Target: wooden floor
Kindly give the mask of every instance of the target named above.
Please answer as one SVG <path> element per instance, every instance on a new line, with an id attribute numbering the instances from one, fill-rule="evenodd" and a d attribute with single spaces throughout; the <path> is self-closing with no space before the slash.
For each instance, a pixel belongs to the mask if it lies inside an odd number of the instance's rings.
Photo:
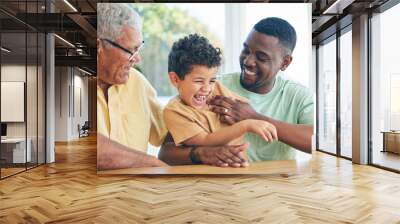
<path id="1" fill-rule="evenodd" d="M 8 168 L 1 168 L 1 178 L 3 178 L 17 173 L 25 171 L 26 170 L 25 166 L 24 168 L 10 168 L 6 167 Z"/>
<path id="2" fill-rule="evenodd" d="M 35 164 L 31 163 L 27 163 L 27 167 L 25 167 L 25 164 L 20 164 L 16 167 L 11 167 L 9 166 L 5 168 L 4 167 L 0 169 L 1 174 L 1 178 L 5 178 L 9 176 L 14 175 L 21 172 L 26 171 L 28 169 L 32 169 L 38 166 L 35 162 Z"/>
<path id="3" fill-rule="evenodd" d="M 104 176 L 96 176 L 96 140 L 92 137 L 68 144 L 58 144 L 56 149 L 56 163 L 39 167 L 0 181 L 0 223 L 178 223 L 329 223 L 400 223 L 400 175 L 368 166 L 352 165 L 350 161 L 336 158 L 322 153 L 316 153 L 313 159 L 313 172 L 309 174 L 290 176 L 269 175 L 261 176 L 238 175 L 234 176 Z"/>

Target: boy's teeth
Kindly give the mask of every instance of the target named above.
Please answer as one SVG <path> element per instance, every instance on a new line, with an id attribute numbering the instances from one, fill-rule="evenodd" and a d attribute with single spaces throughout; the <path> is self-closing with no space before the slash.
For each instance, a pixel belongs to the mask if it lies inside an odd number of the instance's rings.
<path id="1" fill-rule="evenodd" d="M 196 98 L 200 99 L 201 100 L 207 99 L 206 98 L 206 96 L 197 96 Z"/>

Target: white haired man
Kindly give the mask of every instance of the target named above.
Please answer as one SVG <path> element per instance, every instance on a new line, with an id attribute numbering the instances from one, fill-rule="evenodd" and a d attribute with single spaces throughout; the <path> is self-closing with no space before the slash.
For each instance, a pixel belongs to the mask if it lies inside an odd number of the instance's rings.
<path id="1" fill-rule="evenodd" d="M 142 74 L 131 67 L 141 60 L 139 53 L 144 43 L 141 31 L 141 20 L 138 14 L 128 4 L 116 3 L 101 3 L 97 5 L 98 22 L 97 27 L 97 64 L 98 78 L 97 89 L 98 143 L 97 164 L 99 170 L 133 167 L 165 166 L 166 164 L 154 157 L 146 154 L 148 143 L 157 146 L 161 144 L 166 134 L 166 129 L 163 122 L 161 108 L 157 102 L 155 91 Z"/>

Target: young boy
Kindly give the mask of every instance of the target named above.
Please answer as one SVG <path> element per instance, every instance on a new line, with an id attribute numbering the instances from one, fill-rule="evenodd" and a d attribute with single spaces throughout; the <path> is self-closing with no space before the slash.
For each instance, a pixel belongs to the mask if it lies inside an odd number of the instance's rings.
<path id="1" fill-rule="evenodd" d="M 185 37 L 175 42 L 169 55 L 168 68 L 168 72 L 171 83 L 177 88 L 178 96 L 170 100 L 164 111 L 164 118 L 167 128 L 171 134 L 176 145 L 227 145 L 242 144 L 242 136 L 247 132 L 252 132 L 259 135 L 266 141 L 272 141 L 277 139 L 276 129 L 273 125 L 265 121 L 257 120 L 244 120 L 231 125 L 220 122 L 218 115 L 210 110 L 207 101 L 216 95 L 221 95 L 244 101 L 244 99 L 234 94 L 217 82 L 216 77 L 218 69 L 221 64 L 221 52 L 219 48 L 215 48 L 209 43 L 207 39 L 196 34 Z"/>

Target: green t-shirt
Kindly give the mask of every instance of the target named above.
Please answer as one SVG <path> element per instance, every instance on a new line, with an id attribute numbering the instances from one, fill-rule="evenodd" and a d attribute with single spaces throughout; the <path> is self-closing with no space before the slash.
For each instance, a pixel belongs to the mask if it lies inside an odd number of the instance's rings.
<path id="1" fill-rule="evenodd" d="M 240 83 L 240 73 L 234 73 L 232 74 L 227 74 L 219 77 L 220 82 L 229 89 L 239 95 L 248 99 L 253 109 L 259 113 L 277 120 L 294 124 L 308 124 L 312 125 L 314 121 L 314 106 L 313 93 L 306 87 L 296 82 L 287 79 L 280 73 L 277 74 L 275 83 L 273 88 L 268 94 L 259 94 L 251 92 L 243 88 Z M 296 154 L 296 150 L 284 143 L 279 141 L 275 141 L 270 144 L 257 135 L 250 133 L 246 134 L 246 140 L 250 143 L 250 147 L 247 153 L 250 161 L 281 160 L 286 160 L 295 159 Z"/>

